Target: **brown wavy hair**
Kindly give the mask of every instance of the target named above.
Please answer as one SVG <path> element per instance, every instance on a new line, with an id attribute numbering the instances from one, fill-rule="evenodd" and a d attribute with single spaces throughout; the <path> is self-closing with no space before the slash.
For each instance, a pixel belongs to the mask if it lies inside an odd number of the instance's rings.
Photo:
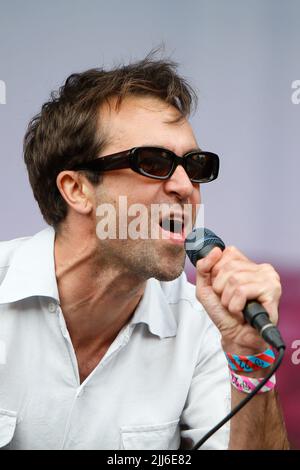
<path id="1" fill-rule="evenodd" d="M 45 221 L 56 229 L 65 218 L 67 214 L 67 205 L 56 186 L 56 179 L 59 172 L 82 161 L 87 161 L 97 158 L 105 144 L 105 136 L 101 130 L 101 117 L 98 112 L 101 104 L 113 97 L 117 97 L 117 107 L 121 104 L 124 97 L 128 95 L 149 96 L 156 97 L 176 107 L 180 112 L 182 116 L 189 116 L 197 101 L 196 93 L 183 77 L 179 76 L 177 72 L 177 64 L 170 60 L 155 59 L 153 50 L 143 60 L 125 65 L 121 65 L 110 70 L 96 68 L 70 75 L 58 91 L 53 91 L 50 96 L 50 100 L 43 105 L 39 114 L 33 117 L 28 126 L 24 139 L 24 158 L 33 192 Z M 99 184 L 101 176 L 97 173 L 91 172 L 84 172 L 89 181 L 95 185 Z"/>

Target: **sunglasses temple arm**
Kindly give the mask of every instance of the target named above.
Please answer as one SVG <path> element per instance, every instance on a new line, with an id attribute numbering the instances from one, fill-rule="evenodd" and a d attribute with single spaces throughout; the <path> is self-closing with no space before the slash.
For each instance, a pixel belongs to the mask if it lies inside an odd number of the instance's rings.
<path id="1" fill-rule="evenodd" d="M 84 164 L 73 167 L 74 170 L 84 170 L 89 171 L 87 170 L 98 171 L 108 171 L 116 169 L 124 169 L 130 167 L 130 156 L 115 156 L 117 157 L 107 158 L 106 157 L 93 160 Z"/>

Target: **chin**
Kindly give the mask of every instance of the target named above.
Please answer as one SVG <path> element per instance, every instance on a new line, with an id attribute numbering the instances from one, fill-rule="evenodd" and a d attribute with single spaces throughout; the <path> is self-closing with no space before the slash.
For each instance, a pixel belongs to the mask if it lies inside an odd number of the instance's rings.
<path id="1" fill-rule="evenodd" d="M 162 269 L 153 274 L 153 277 L 158 280 L 161 281 L 167 282 L 168 281 L 172 281 L 178 278 L 182 273 L 184 269 L 184 266 L 178 266 L 176 270 L 174 267 L 174 266 L 171 267 L 173 268 L 164 270 Z"/>

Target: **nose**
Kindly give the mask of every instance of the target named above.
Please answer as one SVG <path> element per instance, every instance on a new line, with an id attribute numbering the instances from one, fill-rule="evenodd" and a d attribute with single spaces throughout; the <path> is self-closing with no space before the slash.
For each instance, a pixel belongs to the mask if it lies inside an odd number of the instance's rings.
<path id="1" fill-rule="evenodd" d="M 189 199 L 195 189 L 186 172 L 182 166 L 178 165 L 172 176 L 166 181 L 165 186 L 165 190 L 169 193 L 176 193 L 177 197 L 181 200 Z"/>

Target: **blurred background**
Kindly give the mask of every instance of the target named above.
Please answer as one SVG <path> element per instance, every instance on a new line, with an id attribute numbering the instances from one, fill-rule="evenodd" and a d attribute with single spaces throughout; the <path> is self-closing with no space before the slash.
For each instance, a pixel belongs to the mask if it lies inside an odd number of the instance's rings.
<path id="1" fill-rule="evenodd" d="M 300 233 L 299 208 L 300 140 L 300 0 L 184 0 L 126 0 L 51 0 L 0 0 L 0 186 L 1 240 L 34 234 L 45 226 L 31 192 L 22 158 L 22 140 L 29 120 L 49 97 L 50 91 L 59 87 L 71 73 L 94 67 L 110 67 L 119 63 L 143 58 L 151 49 L 163 43 L 166 55 L 179 63 L 179 70 L 199 92 L 199 109 L 191 119 L 200 147 L 220 154 L 221 172 L 218 180 L 202 187 L 202 196 L 205 207 L 205 225 L 214 230 L 228 244 L 234 244 L 256 261 L 272 263 L 281 275 L 283 286 L 280 327 L 287 344 L 286 358 L 278 374 L 279 389 L 290 439 L 294 448 L 300 448 L 300 253 L 299 245 Z M 194 270 L 188 263 L 186 269 L 189 279 L 194 281 Z"/>

